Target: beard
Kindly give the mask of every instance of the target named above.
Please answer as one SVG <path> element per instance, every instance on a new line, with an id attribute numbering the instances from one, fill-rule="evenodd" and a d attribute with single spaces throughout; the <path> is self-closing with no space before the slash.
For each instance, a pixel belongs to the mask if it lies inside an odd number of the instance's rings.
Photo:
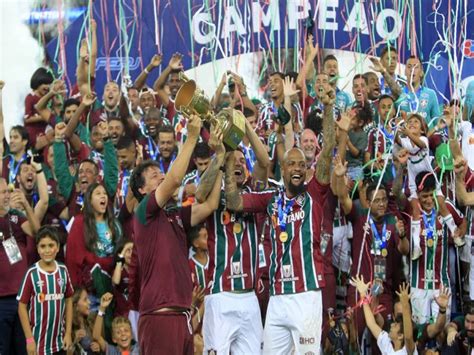
<path id="1" fill-rule="evenodd" d="M 306 184 L 305 184 L 303 179 L 303 182 L 301 184 L 297 185 L 293 184 L 290 179 L 288 185 L 288 189 L 291 194 L 295 196 L 299 195 L 305 192 L 306 192 Z"/>

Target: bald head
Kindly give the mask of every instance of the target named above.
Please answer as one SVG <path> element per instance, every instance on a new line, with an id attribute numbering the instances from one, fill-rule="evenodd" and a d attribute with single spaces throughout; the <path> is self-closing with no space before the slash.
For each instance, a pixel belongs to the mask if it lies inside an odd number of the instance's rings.
<path id="1" fill-rule="evenodd" d="M 292 148 L 286 152 L 283 159 L 282 170 L 283 179 L 286 187 L 288 196 L 291 198 L 305 191 L 306 168 L 306 159 L 304 153 L 301 149 L 297 148 Z"/>
<path id="2" fill-rule="evenodd" d="M 306 129 L 302 132 L 300 142 L 302 152 L 303 151 L 307 164 L 311 165 L 315 159 L 316 153 L 318 146 L 316 134 L 312 130 L 308 129 Z"/>

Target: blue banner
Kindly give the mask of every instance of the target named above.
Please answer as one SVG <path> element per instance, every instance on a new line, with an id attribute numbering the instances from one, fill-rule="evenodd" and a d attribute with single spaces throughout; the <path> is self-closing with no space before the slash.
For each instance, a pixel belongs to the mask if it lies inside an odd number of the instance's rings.
<path id="1" fill-rule="evenodd" d="M 460 87 L 461 81 L 469 81 L 474 74 L 474 6 L 471 0 L 363 0 L 359 1 L 337 0 L 257 0 L 160 1 L 120 0 L 113 1 L 97 0 L 93 2 L 91 13 L 87 10 L 65 30 L 63 38 L 52 40 L 47 46 L 47 52 L 57 72 L 63 73 L 70 85 L 74 83 L 80 40 L 86 36 L 90 14 L 96 20 L 99 52 L 97 60 L 96 87 L 101 90 L 108 80 L 121 80 L 122 75 L 128 74 L 135 79 L 156 53 L 164 54 L 162 67 L 176 51 L 184 54 L 183 63 L 186 69 L 222 58 L 260 51 L 267 55 L 274 69 L 280 69 L 282 61 L 290 61 L 298 68 L 298 56 L 301 52 L 307 34 L 312 33 L 322 49 L 339 49 L 371 55 L 378 55 L 387 42 L 399 49 L 399 60 L 403 64 L 410 55 L 415 54 L 423 60 L 427 85 L 438 91 L 440 100 L 451 97 Z M 150 75 L 149 85 L 157 78 L 159 71 Z M 64 62 L 59 61 L 65 51 Z"/>

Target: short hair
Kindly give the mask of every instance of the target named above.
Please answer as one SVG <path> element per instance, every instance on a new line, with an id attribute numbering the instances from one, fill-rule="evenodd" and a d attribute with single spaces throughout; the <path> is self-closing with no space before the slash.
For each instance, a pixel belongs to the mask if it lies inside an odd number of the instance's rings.
<path id="1" fill-rule="evenodd" d="M 368 81 L 366 77 L 362 74 L 356 74 L 353 78 L 352 82 L 355 83 L 353 82 L 357 79 L 363 79 L 367 85 L 368 83 Z"/>
<path id="2" fill-rule="evenodd" d="M 390 95 L 386 94 L 384 94 L 379 97 L 379 103 L 382 101 L 380 100 L 389 99 L 393 102 L 395 102 L 394 98 Z"/>
<path id="3" fill-rule="evenodd" d="M 135 142 L 134 141 L 131 137 L 127 135 L 124 135 L 119 138 L 119 139 L 116 146 L 116 150 L 128 149 L 133 146 L 135 146 Z"/>
<path id="4" fill-rule="evenodd" d="M 154 107 L 151 107 L 147 112 L 144 117 L 144 121 L 145 120 L 151 117 L 150 116 L 154 115 L 158 116 L 158 119 L 161 119 L 161 112 L 158 108 Z"/>
<path id="5" fill-rule="evenodd" d="M 256 112 L 251 109 L 247 107 L 244 107 L 243 111 L 242 112 L 246 118 L 253 116 L 257 115 L 256 114 Z"/>
<path id="6" fill-rule="evenodd" d="M 334 60 L 334 61 L 338 62 L 338 61 L 335 55 L 331 54 L 329 54 L 325 56 L 323 60 L 323 67 L 325 63 L 330 60 Z"/>
<path id="7" fill-rule="evenodd" d="M 56 242 L 59 247 L 59 243 L 60 245 L 58 229 L 55 227 L 51 225 L 44 225 L 39 229 L 35 236 L 35 241 L 36 245 L 38 245 L 42 239 L 49 238 Z"/>
<path id="8" fill-rule="evenodd" d="M 385 185 L 382 182 L 379 186 L 377 182 L 373 181 L 369 183 L 366 190 L 366 197 L 368 201 L 372 200 L 373 194 L 378 191 L 381 190 L 385 191 L 387 194 L 387 189 Z"/>
<path id="9" fill-rule="evenodd" d="M 366 81 L 367 83 L 368 81 L 370 76 L 374 76 L 378 78 L 377 74 L 375 72 L 371 71 L 364 73 L 363 76 Z"/>
<path id="10" fill-rule="evenodd" d="M 161 125 L 159 128 L 157 133 L 159 137 L 160 132 L 161 133 L 172 133 L 174 138 L 175 134 L 175 131 L 173 127 L 169 125 Z"/>
<path id="11" fill-rule="evenodd" d="M 79 169 L 81 165 L 85 163 L 89 163 L 93 165 L 95 169 L 96 173 L 96 175 L 98 175 L 100 170 L 99 167 L 95 161 L 89 158 L 85 158 L 87 159 L 83 159 L 79 164 Z"/>
<path id="12" fill-rule="evenodd" d="M 287 77 L 291 79 L 296 83 L 297 77 L 298 77 L 298 73 L 294 71 L 290 71 L 285 74 L 285 78 Z"/>
<path id="13" fill-rule="evenodd" d="M 322 131 L 322 124 L 323 120 L 322 115 L 322 111 L 319 109 L 315 109 L 310 112 L 307 117 L 306 124 L 306 128 L 310 129 L 318 136 Z"/>
<path id="14" fill-rule="evenodd" d="M 192 227 L 189 231 L 187 235 L 188 241 L 191 246 L 193 246 L 193 242 L 197 239 L 198 239 L 200 230 L 206 226 L 202 223 Z"/>
<path id="15" fill-rule="evenodd" d="M 135 167 L 132 174 L 130 178 L 129 185 L 135 198 L 139 201 L 143 200 L 144 195 L 139 191 L 145 184 L 145 180 L 143 176 L 144 171 L 145 171 L 151 167 L 155 167 L 160 168 L 158 162 L 153 160 L 146 160 Z"/>
<path id="16" fill-rule="evenodd" d="M 24 126 L 20 125 L 16 125 L 11 127 L 10 131 L 15 131 L 20 135 L 22 140 L 26 140 L 29 141 L 29 136 L 28 132 Z"/>
<path id="17" fill-rule="evenodd" d="M 381 52 L 380 57 L 381 58 L 385 56 L 385 54 L 389 53 L 390 52 L 394 52 L 398 54 L 398 50 L 395 47 L 388 45 L 384 47 Z"/>
<path id="18" fill-rule="evenodd" d="M 199 158 L 203 159 L 210 158 L 211 154 L 211 152 L 210 148 L 207 143 L 203 142 L 199 142 L 201 143 L 197 143 L 194 149 L 193 153 L 193 157 L 195 158 Z"/>
<path id="19" fill-rule="evenodd" d="M 63 106 L 63 113 L 66 109 L 66 108 L 73 105 L 80 106 L 80 101 L 74 98 L 69 98 L 65 100 Z"/>
<path id="20" fill-rule="evenodd" d="M 49 85 L 50 84 L 54 81 L 54 78 L 50 71 L 49 72 L 46 68 L 40 67 L 33 74 L 30 80 L 30 86 L 32 90 L 36 90 L 38 88 L 42 85 L 45 84 Z"/>
<path id="21" fill-rule="evenodd" d="M 126 326 L 127 324 L 130 328 L 130 329 L 132 328 L 131 323 L 129 319 L 122 316 L 119 316 L 114 318 L 111 325 L 112 331 L 112 336 L 117 327 L 118 327 L 125 324 Z"/>
<path id="22" fill-rule="evenodd" d="M 416 175 L 415 181 L 417 190 L 419 192 L 430 192 L 436 190 L 436 179 L 434 173 L 429 171 L 422 171 Z"/>
<path id="23" fill-rule="evenodd" d="M 464 314 L 465 316 L 470 315 L 474 315 L 474 301 L 470 301 L 472 302 L 469 302 L 467 306 L 465 308 Z"/>
<path id="24" fill-rule="evenodd" d="M 285 77 L 285 76 L 282 72 L 276 71 L 272 73 L 271 72 L 270 77 L 275 76 L 279 76 L 283 81 Z"/>
<path id="25" fill-rule="evenodd" d="M 178 74 L 178 75 L 182 72 L 184 71 L 181 69 L 172 69 L 169 74 L 168 77 L 168 79 L 170 75 L 171 76 L 173 74 Z"/>

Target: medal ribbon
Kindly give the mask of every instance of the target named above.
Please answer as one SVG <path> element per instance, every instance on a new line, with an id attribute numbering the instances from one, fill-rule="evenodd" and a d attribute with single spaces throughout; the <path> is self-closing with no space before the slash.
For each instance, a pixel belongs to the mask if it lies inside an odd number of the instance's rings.
<path id="1" fill-rule="evenodd" d="M 435 216 L 435 212 L 434 208 L 431 212 L 431 218 L 429 223 L 428 220 L 427 215 L 424 211 L 423 214 L 424 225 L 427 230 L 426 242 L 427 241 L 431 239 L 432 241 L 434 237 L 434 232 L 436 228 L 435 222 L 436 223 Z"/>
<path id="2" fill-rule="evenodd" d="M 421 84 L 419 88 L 414 94 L 416 99 L 412 99 L 411 94 L 412 92 L 408 90 L 408 86 L 405 86 L 403 90 L 406 96 L 406 100 L 407 100 L 410 106 L 410 112 L 416 112 L 419 100 L 419 96 L 421 92 L 422 88 Z"/>
<path id="3" fill-rule="evenodd" d="M 163 174 L 166 174 L 167 172 L 164 168 L 163 158 L 160 155 L 159 163 L 160 161 L 160 168 Z M 172 165 L 173 163 L 176 158 L 176 154 L 174 152 L 171 158 L 170 164 L 168 166 L 168 170 Z"/>
<path id="4" fill-rule="evenodd" d="M 373 236 L 375 240 L 374 242 L 375 246 L 375 250 L 378 250 L 387 249 L 386 228 L 386 223 L 385 219 L 384 222 L 382 230 L 382 236 L 379 234 L 375 224 L 372 218 L 370 218 L 370 224 Z"/>
<path id="5" fill-rule="evenodd" d="M 26 158 L 26 154 L 24 154 L 16 166 L 15 165 L 15 160 L 12 154 L 10 157 L 10 161 L 9 178 L 9 183 L 15 183 L 15 180 L 18 173 L 19 168 L 21 164 Z"/>
<path id="6" fill-rule="evenodd" d="M 294 203 L 294 200 L 289 200 L 284 209 L 283 208 L 283 203 L 284 197 L 283 195 L 279 198 L 278 203 L 278 220 L 280 227 L 280 231 L 282 232 L 286 232 L 286 221 L 288 214 L 290 211 Z"/>
<path id="7" fill-rule="evenodd" d="M 148 135 L 147 137 L 148 141 L 148 145 L 150 157 L 152 160 L 156 160 L 157 156 L 159 151 L 151 137 Z"/>

